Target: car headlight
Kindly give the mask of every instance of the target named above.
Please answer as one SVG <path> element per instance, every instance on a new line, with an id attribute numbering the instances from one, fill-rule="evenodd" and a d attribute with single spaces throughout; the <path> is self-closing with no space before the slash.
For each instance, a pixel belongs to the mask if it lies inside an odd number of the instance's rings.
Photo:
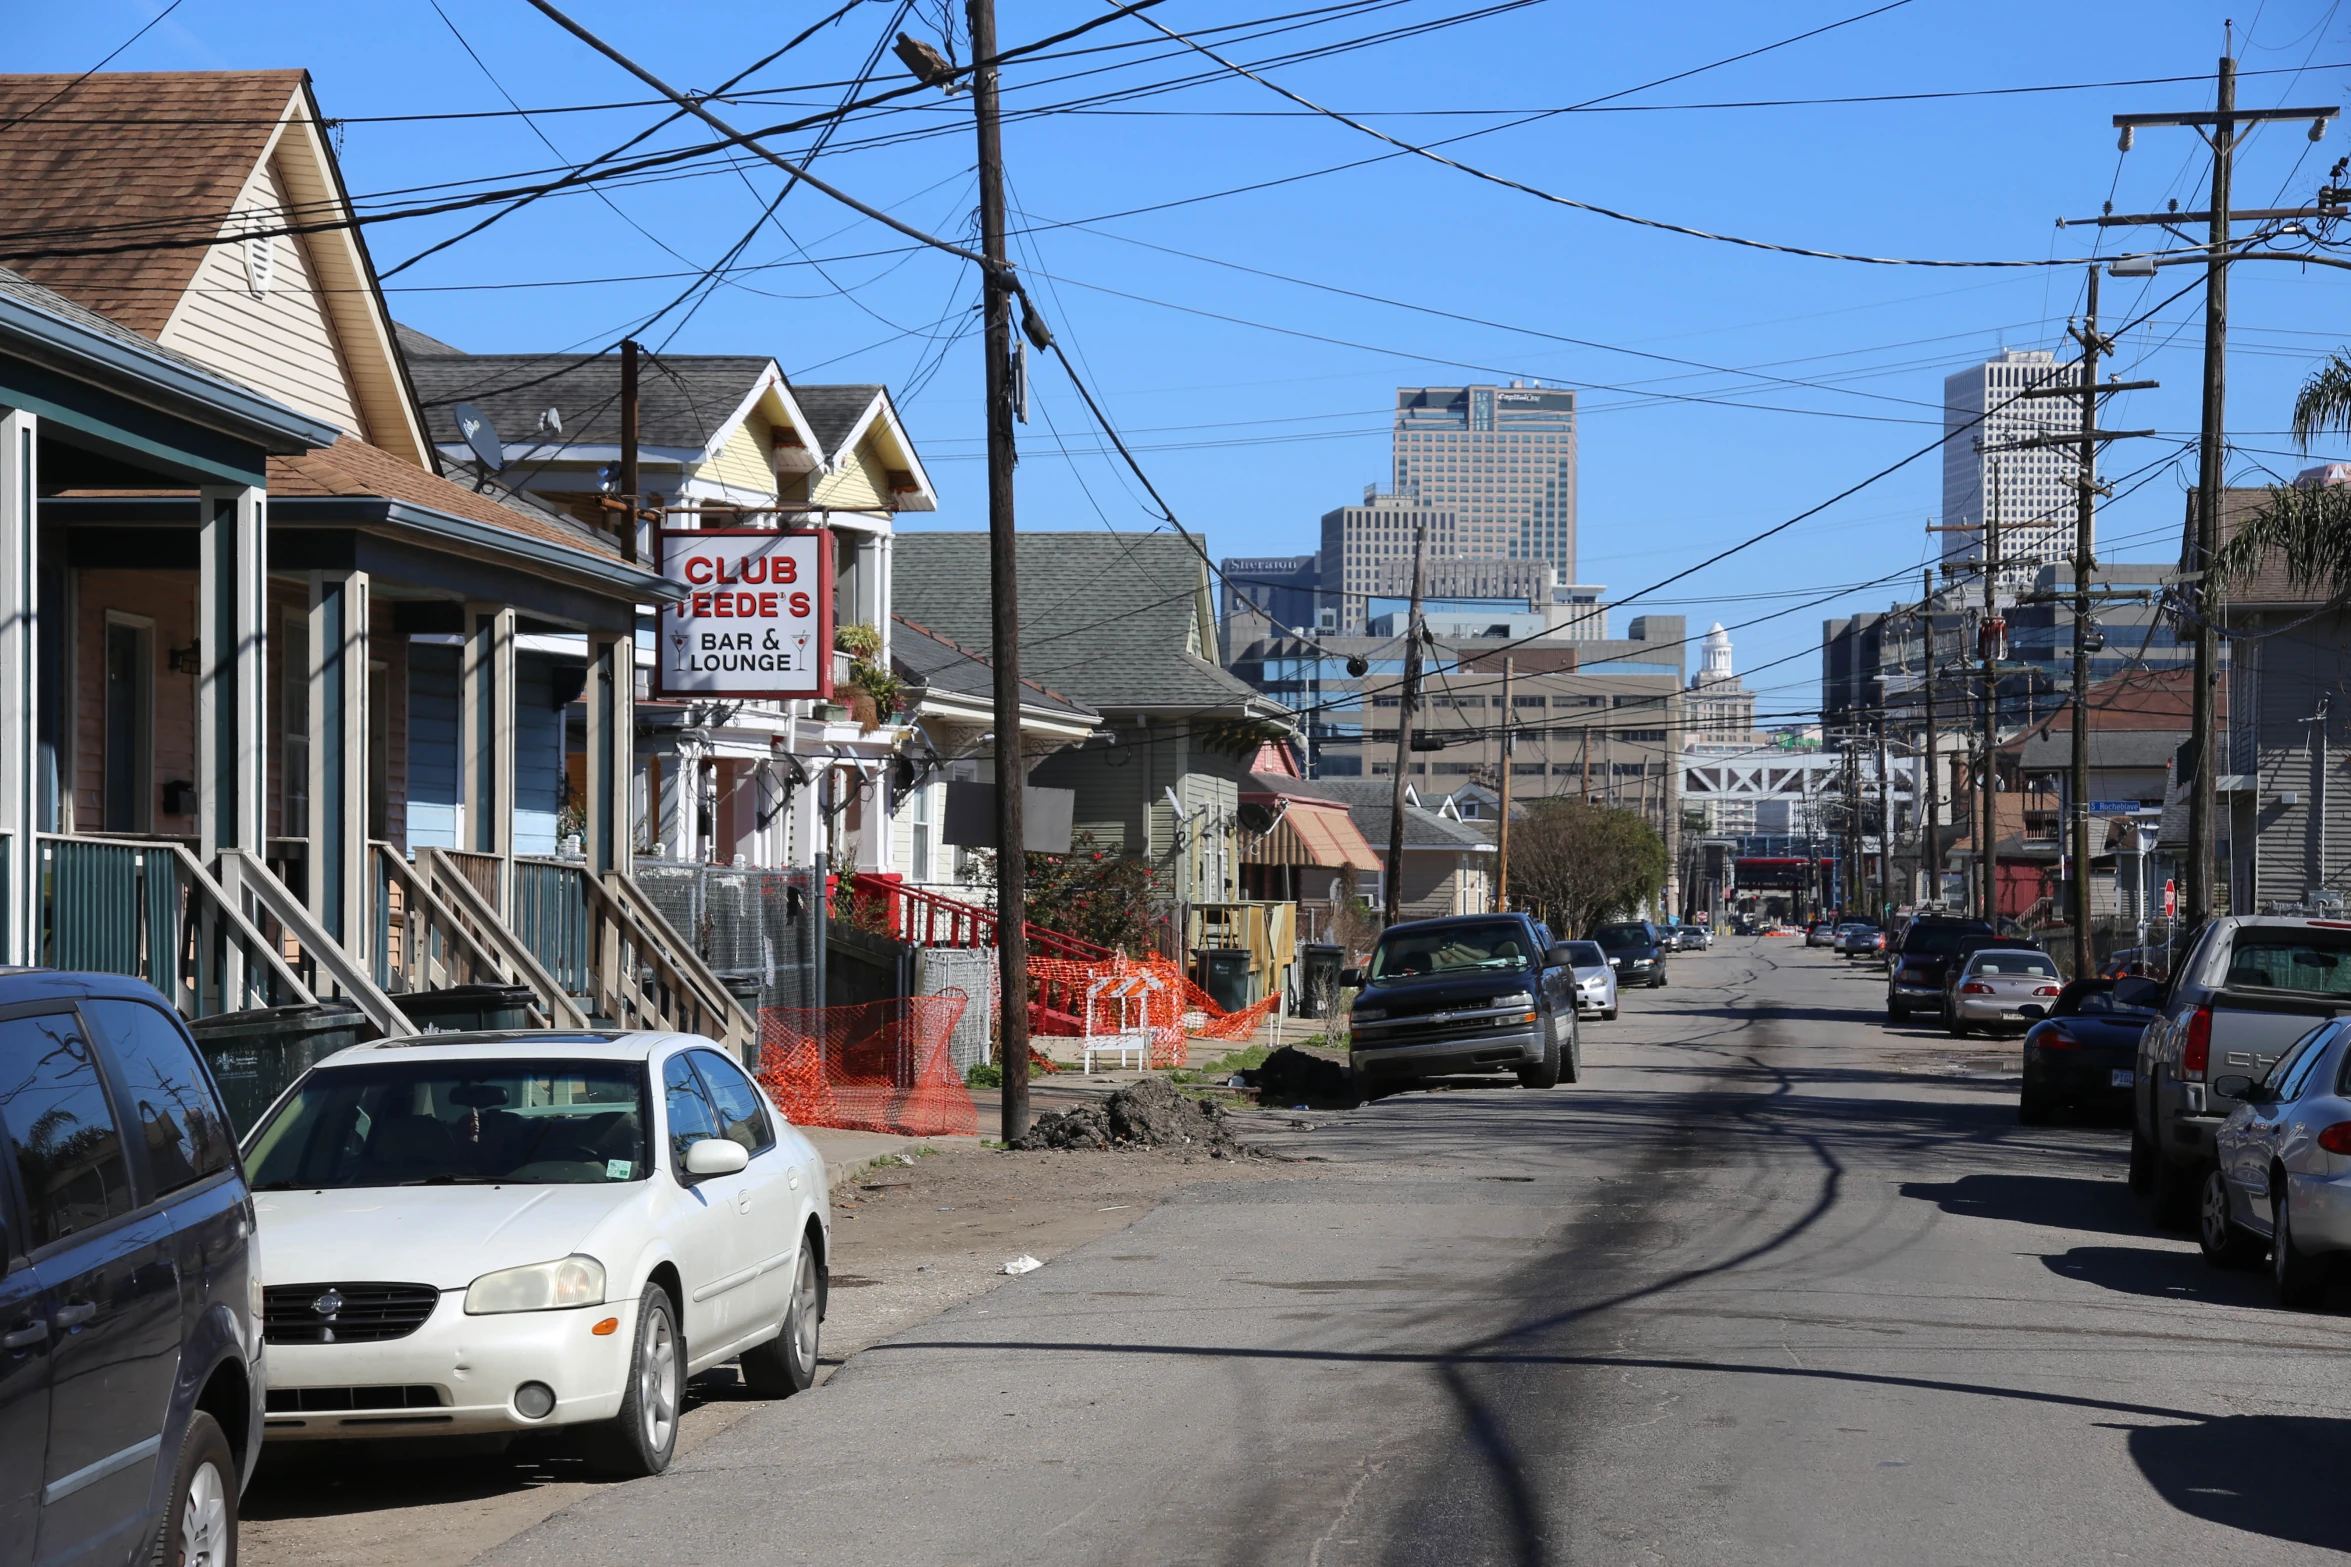
<path id="1" fill-rule="evenodd" d="M 601 1304 L 605 1300 L 606 1274 L 603 1265 L 593 1257 L 577 1254 L 557 1260 L 489 1273 L 474 1280 L 467 1290 L 464 1306 L 466 1314 L 477 1315 L 564 1309 Z"/>
<path id="2" fill-rule="evenodd" d="M 1495 1008 L 1531 1007 L 1535 999 L 1531 992 L 1521 992 L 1496 997 L 1488 1004 Z"/>
<path id="3" fill-rule="evenodd" d="M 1383 1009 L 1373 1008 L 1357 1008 L 1352 1011 L 1351 1016 L 1352 1021 L 1359 1022 L 1384 1020 L 1387 1015 Z"/>

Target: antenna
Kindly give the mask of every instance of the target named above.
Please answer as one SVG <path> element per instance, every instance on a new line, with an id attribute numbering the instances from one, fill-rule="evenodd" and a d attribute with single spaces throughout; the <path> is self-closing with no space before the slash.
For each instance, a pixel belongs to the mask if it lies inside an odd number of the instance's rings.
<path id="1" fill-rule="evenodd" d="M 494 474 L 502 470 L 506 464 L 505 447 L 498 433 L 487 416 L 469 401 L 455 405 L 452 412 L 460 433 L 475 456 L 484 466 L 487 474 Z"/>

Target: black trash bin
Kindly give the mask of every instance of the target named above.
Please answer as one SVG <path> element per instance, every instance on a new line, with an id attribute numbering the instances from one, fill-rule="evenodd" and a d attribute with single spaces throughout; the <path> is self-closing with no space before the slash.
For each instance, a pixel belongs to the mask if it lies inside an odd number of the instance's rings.
<path id="1" fill-rule="evenodd" d="M 340 998 L 320 1002 L 219 1014 L 193 1022 L 190 1028 L 218 1083 L 236 1136 L 241 1139 L 282 1092 L 316 1061 L 356 1044 L 365 1018 L 356 1004 Z"/>
<path id="2" fill-rule="evenodd" d="M 1250 976 L 1250 954 L 1246 949 L 1234 948 L 1195 948 L 1195 981 L 1219 1007 L 1228 1013 L 1241 1011 L 1252 1003 Z"/>
<path id="3" fill-rule="evenodd" d="M 1343 963 L 1343 948 L 1335 944 L 1307 943 L 1300 947 L 1298 996 L 1294 999 L 1292 1015 L 1309 1018 L 1327 1017 L 1336 1006 Z"/>
<path id="4" fill-rule="evenodd" d="M 471 984 L 435 990 L 402 993 L 393 999 L 419 1030 L 425 1033 L 528 1028 L 534 1026 L 529 1010 L 536 1002 L 532 988 L 519 985 Z"/>

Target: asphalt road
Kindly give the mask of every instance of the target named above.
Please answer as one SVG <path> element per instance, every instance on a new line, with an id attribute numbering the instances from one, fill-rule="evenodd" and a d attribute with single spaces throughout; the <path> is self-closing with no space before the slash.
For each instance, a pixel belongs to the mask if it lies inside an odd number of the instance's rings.
<path id="1" fill-rule="evenodd" d="M 1119 1232 L 860 1354 L 815 1393 L 758 1410 L 654 1480 L 598 1492 L 484 1558 L 496 1564 L 971 1563 L 2275 1562 L 2317 1560 L 2351 1549 L 2340 1467 L 2351 1450 L 2351 1322 L 2271 1309 L 2263 1278 L 2208 1271 L 2186 1238 L 2154 1234 L 2123 1185 L 2123 1134 L 2111 1128 L 2021 1129 L 2014 1120 L 2014 1046 L 1883 1026 L 1882 975 L 1784 940 L 1738 940 L 1674 959 L 1670 989 L 1630 996 L 1620 1022 L 1586 1029 L 1586 1082 L 1546 1092 L 1472 1087 L 1396 1096 L 1298 1138 L 1330 1163 L 1307 1179 L 1200 1187 Z"/>

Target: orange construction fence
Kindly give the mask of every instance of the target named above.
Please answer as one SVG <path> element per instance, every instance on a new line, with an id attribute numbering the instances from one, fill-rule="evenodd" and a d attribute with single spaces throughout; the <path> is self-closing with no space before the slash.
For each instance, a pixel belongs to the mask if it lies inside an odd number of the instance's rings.
<path id="1" fill-rule="evenodd" d="M 952 1059 L 951 1038 L 968 999 L 963 990 L 949 989 L 935 995 L 898 998 L 859 1005 L 818 1008 L 761 1008 L 758 1079 L 779 1108 L 794 1124 L 869 1130 L 904 1135 L 971 1135 L 978 1131 L 977 1109 Z"/>
<path id="2" fill-rule="evenodd" d="M 1224 1041 L 1246 1040 L 1283 998 L 1278 991 L 1238 1012 L 1226 1013 L 1171 960 L 1156 955 L 1142 958 L 1115 957 L 1098 963 L 1032 956 L 1028 969 L 1038 997 L 1032 1012 L 1032 1033 L 1064 1038 L 1113 1033 L 1140 1025 L 1151 1034 L 1150 1064 L 1155 1067 L 1184 1066 L 1186 1034 Z"/>

